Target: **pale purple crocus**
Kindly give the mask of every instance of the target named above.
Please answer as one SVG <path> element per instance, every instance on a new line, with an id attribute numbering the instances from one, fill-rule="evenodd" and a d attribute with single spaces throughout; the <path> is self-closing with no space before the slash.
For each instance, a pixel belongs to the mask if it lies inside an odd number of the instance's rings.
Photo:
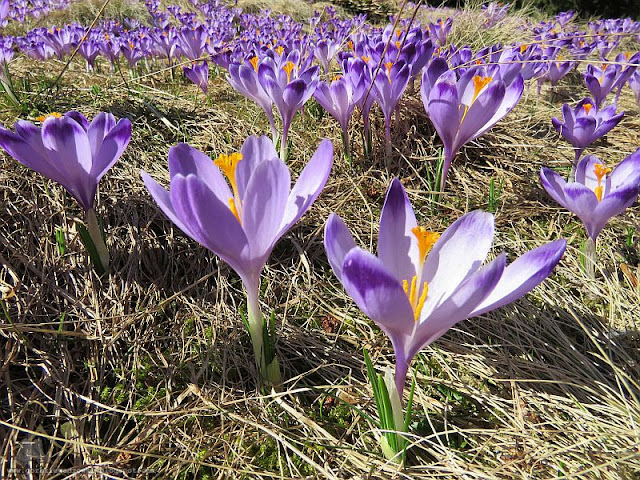
<path id="1" fill-rule="evenodd" d="M 202 152 L 186 144 L 180 144 L 171 148 L 169 152 L 170 190 L 165 190 L 144 171 L 142 177 L 147 188 L 164 213 L 185 233 L 227 262 L 240 276 L 246 289 L 248 301 L 248 322 L 258 368 L 262 377 L 273 383 L 279 383 L 280 373 L 277 358 L 267 360 L 263 336 L 264 321 L 259 306 L 260 275 L 276 242 L 296 223 L 318 197 L 328 178 L 333 163 L 333 148 L 330 140 L 323 140 L 292 189 L 289 169 L 279 156 L 271 140 L 264 136 L 259 138 L 252 136 L 245 141 L 240 153 L 222 154 L 214 161 Z"/>
<path id="2" fill-rule="evenodd" d="M 330 84 L 326 82 L 320 82 L 317 87 L 314 93 L 314 97 L 319 104 L 332 116 L 336 119 L 341 126 L 344 152 L 346 158 L 350 162 L 350 151 L 348 125 L 354 110 L 360 98 L 364 93 L 365 84 L 361 80 L 355 87 L 349 79 L 343 76 L 339 76 L 334 78 Z"/>
<path id="3" fill-rule="evenodd" d="M 264 90 L 274 103 L 280 115 L 282 122 L 282 134 L 280 148 L 280 156 L 286 161 L 288 133 L 294 116 L 312 96 L 318 83 L 319 66 L 313 66 L 307 69 L 300 71 L 303 65 L 300 60 L 300 55 L 296 50 L 288 55 L 286 61 L 283 57 L 280 66 L 269 57 L 265 58 L 258 66 L 258 79 Z"/>
<path id="4" fill-rule="evenodd" d="M 267 116 L 271 130 L 273 143 L 277 142 L 277 133 L 273 113 L 273 102 L 260 83 L 258 76 L 258 67 L 260 60 L 256 55 L 246 60 L 243 64 L 231 63 L 229 66 L 229 76 L 227 79 L 234 89 L 260 106 Z"/>
<path id="5" fill-rule="evenodd" d="M 483 66 L 469 69 L 458 79 L 455 71 L 449 70 L 441 74 L 432 86 L 433 79 L 429 77 L 428 68 L 423 76 L 423 85 L 430 85 L 428 93 L 422 91 L 422 97 L 427 113 L 444 145 L 444 162 L 440 188 L 443 192 L 450 164 L 460 148 L 470 141 L 480 136 L 490 129 L 514 108 L 522 96 L 524 85 L 523 77 L 519 74 L 508 86 L 498 77 L 488 76 Z"/>
<path id="6" fill-rule="evenodd" d="M 540 174 L 542 185 L 550 196 L 559 204 L 576 215 L 584 224 L 588 238 L 586 249 L 587 261 L 586 265 L 589 276 L 595 277 L 594 268 L 596 260 L 596 239 L 606 224 L 611 218 L 620 214 L 635 202 L 640 188 L 640 149 L 625 159 L 613 169 L 606 167 L 600 159 L 592 155 L 585 157 L 578 163 L 575 174 L 575 181 L 567 182 L 553 170 L 543 167 Z"/>
<path id="7" fill-rule="evenodd" d="M 190 80 L 203 91 L 206 96 L 208 92 L 208 86 L 209 72 L 208 63 L 205 61 L 199 63 L 193 62 L 191 66 L 184 66 L 183 69 L 186 77 Z"/>
<path id="8" fill-rule="evenodd" d="M 635 71 L 637 67 L 633 66 L 625 68 L 620 64 L 603 63 L 601 67 L 590 64 L 588 65 L 584 74 L 584 78 L 586 85 L 594 100 L 597 107 L 601 106 L 608 94 L 617 88 L 621 88 Z M 618 100 L 619 92 L 616 97 L 616 101 Z"/>
<path id="9" fill-rule="evenodd" d="M 0 146 L 16 160 L 31 169 L 60 184 L 74 197 L 85 211 L 88 230 L 101 258 L 100 259 L 104 271 L 108 271 L 109 255 L 99 230 L 97 218 L 94 210 L 95 198 L 100 180 L 121 156 L 129 142 L 131 137 L 131 123 L 127 118 L 117 121 L 111 113 L 100 113 L 90 123 L 80 112 L 70 111 L 63 115 L 53 114 L 38 118 L 43 124 L 39 127 L 28 121 L 20 120 L 14 125 L 15 133 L 0 127 Z"/>
<path id="10" fill-rule="evenodd" d="M 396 358 L 395 381 L 396 389 L 402 395 L 410 362 L 419 351 L 445 334 L 449 329 L 462 320 L 483 314 L 519 299 L 548 277 L 564 253 L 566 240 L 558 240 L 531 250 L 507 266 L 504 252 L 482 268 L 492 244 L 494 235 L 494 217 L 487 212 L 473 211 L 458 219 L 441 236 L 418 226 L 412 206 L 400 181 L 395 179 L 390 186 L 381 214 L 377 256 L 357 247 L 351 234 L 342 220 L 335 213 L 329 217 L 325 230 L 324 244 L 330 264 L 336 276 L 360 309 L 376 323 L 391 340 Z"/>
<path id="11" fill-rule="evenodd" d="M 590 98 L 585 98 L 572 109 L 569 104 L 563 104 L 562 109 L 563 116 L 562 121 L 555 117 L 551 120 L 554 127 L 575 149 L 575 157 L 573 167 L 574 173 L 583 150 L 592 143 L 605 135 L 619 123 L 624 115 L 624 112 L 616 113 L 616 105 L 613 104 L 601 109 L 596 106 L 594 101 Z"/>
<path id="12" fill-rule="evenodd" d="M 410 67 L 402 60 L 394 62 L 388 62 L 384 64 L 384 69 L 378 72 L 373 83 L 373 87 L 372 92 L 376 101 L 382 110 L 385 122 L 386 157 L 389 161 L 391 153 L 391 118 L 394 111 L 408 84 L 411 73 Z"/>

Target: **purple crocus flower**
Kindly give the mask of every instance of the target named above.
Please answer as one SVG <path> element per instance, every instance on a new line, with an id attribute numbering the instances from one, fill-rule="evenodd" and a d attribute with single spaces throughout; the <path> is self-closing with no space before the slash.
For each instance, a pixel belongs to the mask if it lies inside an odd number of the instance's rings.
<path id="1" fill-rule="evenodd" d="M 620 64 L 615 64 L 603 63 L 600 68 L 591 64 L 588 65 L 584 74 L 584 80 L 594 100 L 597 107 L 601 106 L 608 94 L 618 87 L 620 87 L 626 83 L 629 78 L 634 72 L 636 68 L 635 66 L 625 68 Z"/>
<path id="2" fill-rule="evenodd" d="M 330 84 L 326 82 L 320 82 L 317 87 L 314 93 L 314 97 L 319 104 L 331 115 L 336 119 L 341 126 L 345 156 L 350 160 L 348 125 L 354 110 L 360 98 L 364 93 L 365 86 L 362 80 L 355 86 L 347 77 L 341 76 L 337 76 Z"/>
<path id="3" fill-rule="evenodd" d="M 385 121 L 386 154 L 389 159 L 391 152 L 391 117 L 408 84 L 411 72 L 409 67 L 404 61 L 400 60 L 396 62 L 388 62 L 384 64 L 384 71 L 379 71 L 375 78 L 372 91 L 375 99 L 379 105 L 383 113 Z"/>
<path id="4" fill-rule="evenodd" d="M 540 283 L 549 275 L 564 253 L 566 240 L 558 240 L 529 251 L 507 267 L 504 253 L 481 268 L 492 245 L 494 233 L 494 219 L 491 214 L 480 211 L 471 212 L 458 219 L 441 236 L 418 226 L 412 206 L 400 181 L 395 178 L 389 188 L 381 214 L 377 257 L 357 246 L 347 227 L 337 215 L 333 214 L 329 217 L 325 230 L 324 242 L 329 262 L 336 276 L 361 310 L 375 322 L 391 339 L 396 358 L 395 382 L 398 393 L 403 391 L 408 368 L 414 356 L 422 349 L 439 338 L 457 323 L 465 319 L 483 314 L 519 299 Z"/>
<path id="5" fill-rule="evenodd" d="M 606 168 L 600 159 L 593 155 L 586 156 L 578 163 L 575 174 L 575 182 L 567 182 L 558 174 L 549 168 L 542 168 L 540 176 L 542 185 L 550 196 L 562 206 L 577 215 L 584 224 L 589 237 L 594 241 L 610 218 L 620 214 L 635 202 L 640 184 L 640 149 L 625 159 L 613 169 Z"/>
<path id="6" fill-rule="evenodd" d="M 111 113 L 101 113 L 90 122 L 78 112 L 70 111 L 63 115 L 53 114 L 37 119 L 43 122 L 41 128 L 24 120 L 17 121 L 14 127 L 15 133 L 0 127 L 0 146 L 15 159 L 29 168 L 60 184 L 75 198 L 85 211 L 93 210 L 98 184 L 101 178 L 121 156 L 131 137 L 131 123 L 127 118 L 117 121 Z"/>
<path id="7" fill-rule="evenodd" d="M 443 191 L 452 160 L 463 145 L 485 133 L 514 108 L 522 96 L 524 84 L 521 74 L 517 76 L 508 87 L 499 77 L 488 76 L 483 66 L 468 69 L 458 80 L 455 71 L 449 70 L 439 76 L 427 94 L 423 92 L 422 97 L 427 113 L 444 145 L 444 160 L 442 178 L 440 187 Z M 424 79 L 430 75 L 426 69 L 422 84 L 431 85 L 432 78 Z M 437 63 L 435 67 L 442 68 Z"/>
<path id="8" fill-rule="evenodd" d="M 263 319 L 260 312 L 259 299 L 260 274 L 275 244 L 299 219 L 318 197 L 328 178 L 333 163 L 333 149 L 330 140 L 323 140 L 292 189 L 289 169 L 279 157 L 271 140 L 264 136 L 259 138 L 252 136 L 245 141 L 240 153 L 222 154 L 214 162 L 205 154 L 187 144 L 180 144 L 171 148 L 169 152 L 170 190 L 165 190 L 144 171 L 142 177 L 151 195 L 170 220 L 189 236 L 213 252 L 230 265 L 240 276 L 247 291 L 250 332 L 259 369 L 265 379 L 277 383 L 280 375 L 276 360 L 265 359 L 263 340 Z"/>
<path id="9" fill-rule="evenodd" d="M 183 69 L 186 76 L 191 81 L 201 89 L 204 93 L 206 95 L 208 91 L 208 86 L 209 72 L 208 63 L 204 61 L 200 63 L 193 62 L 191 67 L 184 66 Z"/>
<path id="10" fill-rule="evenodd" d="M 29 122 L 20 120 L 14 125 L 15 133 L 0 127 L 0 146 L 15 159 L 29 168 L 62 185 L 78 202 L 85 211 L 85 215 L 88 233 L 99 257 L 96 266 L 103 272 L 109 271 L 109 256 L 94 209 L 95 198 L 99 181 L 120 157 L 131 139 L 131 123 L 127 118 L 117 121 L 111 113 L 100 113 L 90 123 L 80 112 L 70 111 L 64 115 L 54 114 L 37 119 L 43 123 L 40 128 Z"/>
<path id="11" fill-rule="evenodd" d="M 269 56 L 258 65 L 258 76 L 260 83 L 275 105 L 282 119 L 283 129 L 281 140 L 281 157 L 286 160 L 288 132 L 294 116 L 313 94 L 317 87 L 319 66 L 314 66 L 300 72 L 300 57 L 298 51 L 292 51 L 287 58 L 282 60 L 279 67 Z"/>
<path id="12" fill-rule="evenodd" d="M 596 140 L 604 136 L 620 122 L 625 112 L 616 113 L 616 105 L 613 104 L 601 109 L 594 105 L 595 102 L 590 98 L 585 98 L 572 110 L 569 104 L 563 104 L 562 109 L 563 118 L 562 121 L 554 117 L 552 121 L 554 128 L 570 143 L 575 147 L 574 170 L 577 165 L 583 150 Z"/>
<path id="13" fill-rule="evenodd" d="M 275 143 L 277 136 L 273 114 L 273 103 L 270 97 L 265 91 L 259 81 L 258 76 L 259 57 L 253 56 L 243 64 L 231 63 L 228 68 L 229 72 L 229 76 L 227 79 L 234 89 L 243 95 L 257 103 L 264 111 L 269 121 L 272 133 L 272 138 Z"/>

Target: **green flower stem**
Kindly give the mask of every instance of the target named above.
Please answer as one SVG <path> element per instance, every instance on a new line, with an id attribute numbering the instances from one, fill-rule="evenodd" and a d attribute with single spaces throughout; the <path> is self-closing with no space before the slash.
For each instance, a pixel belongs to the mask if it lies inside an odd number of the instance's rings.
<path id="1" fill-rule="evenodd" d="M 86 212 L 86 218 L 87 230 L 97 253 L 102 268 L 105 273 L 109 272 L 110 259 L 109 254 L 97 217 L 94 209 L 91 209 Z"/>

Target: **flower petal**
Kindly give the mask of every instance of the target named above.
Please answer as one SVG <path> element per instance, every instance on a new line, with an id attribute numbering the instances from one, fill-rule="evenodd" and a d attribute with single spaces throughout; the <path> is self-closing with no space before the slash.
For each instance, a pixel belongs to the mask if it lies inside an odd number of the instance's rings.
<path id="1" fill-rule="evenodd" d="M 265 136 L 258 137 L 251 136 L 245 140 L 241 150 L 243 158 L 238 164 L 236 170 L 236 178 L 240 199 L 243 199 L 249 180 L 257 165 L 263 161 L 280 158 L 271 140 Z"/>
<path id="2" fill-rule="evenodd" d="M 419 267 L 418 263 L 418 247 L 416 238 L 412 231 L 417 225 L 415 215 L 404 188 L 396 177 L 392 182 L 388 190 L 381 214 L 378 245 L 378 256 L 385 266 L 399 281 L 412 279 L 417 273 Z"/>
<path id="3" fill-rule="evenodd" d="M 357 246 L 348 228 L 343 221 L 338 215 L 331 213 L 325 226 L 324 237 L 324 244 L 327 257 L 334 273 L 340 282 L 342 282 L 342 271 L 345 257 L 349 251 Z"/>
<path id="4" fill-rule="evenodd" d="M 100 149 L 94 154 L 91 174 L 99 181 L 102 177 L 113 165 L 121 156 L 128 144 L 131 138 L 131 122 L 126 118 L 121 120 L 111 129 L 110 129 L 104 138 L 100 138 Z M 88 133 L 91 142 L 93 121 L 89 128 Z M 95 148 L 93 142 L 90 147 Z"/>
<path id="5" fill-rule="evenodd" d="M 436 308 L 450 297 L 466 279 L 478 270 L 486 258 L 493 241 L 494 231 L 494 216 L 486 212 L 476 210 L 465 215 L 454 222 L 441 236 L 428 255 L 424 266 L 421 283 L 427 281 L 429 288 L 429 294 L 423 309 L 422 316 L 427 316 Z"/>
<path id="6" fill-rule="evenodd" d="M 229 264 L 245 280 L 257 267 L 247 260 L 249 256 L 249 244 L 246 236 L 240 224 L 226 203 L 222 203 L 219 199 L 203 181 L 191 173 L 187 176 L 177 175 L 171 179 L 170 198 L 176 215 L 186 227 L 185 233 L 189 233 L 192 238 L 213 252 Z"/>
<path id="7" fill-rule="evenodd" d="M 299 220 L 315 201 L 320 194 L 328 179 L 333 163 L 333 146 L 331 140 L 325 139 L 320 144 L 318 148 L 301 173 L 289 195 L 279 235 L 283 234 Z"/>
<path id="8" fill-rule="evenodd" d="M 405 293 L 400 283 L 384 266 L 380 260 L 370 253 L 357 247 L 347 252 L 342 270 L 342 282 L 347 292 L 364 313 L 389 335 L 408 335 L 413 329 L 415 324 L 413 310 Z"/>
<path id="9" fill-rule="evenodd" d="M 497 285 L 490 294 L 470 315 L 471 317 L 483 314 L 517 300 L 533 289 L 549 276 L 562 257 L 566 248 L 567 242 L 563 238 L 541 246 L 527 252 L 506 267 Z"/>
<path id="10" fill-rule="evenodd" d="M 179 176 L 195 175 L 213 192 L 220 202 L 226 204 L 233 194 L 219 168 L 216 166 L 211 158 L 199 150 L 184 143 L 170 147 L 168 157 L 169 173 L 170 179 Z M 245 160 L 239 162 L 238 166 Z"/>
<path id="11" fill-rule="evenodd" d="M 141 176 L 144 183 L 150 194 L 155 201 L 168 218 L 186 234 L 194 239 L 194 236 L 187 227 L 177 215 L 171 201 L 171 197 L 169 192 L 155 181 L 149 174 L 141 170 Z"/>
<path id="12" fill-rule="evenodd" d="M 440 305 L 430 314 L 422 314 L 407 355 L 410 360 L 417 352 L 443 335 L 458 322 L 470 317 L 474 309 L 488 296 L 498 283 L 504 271 L 506 262 L 505 255 L 501 254 L 488 264 L 471 275 Z"/>
<path id="13" fill-rule="evenodd" d="M 280 229 L 287 204 L 291 182 L 289 170 L 282 160 L 277 158 L 262 162 L 256 167 L 248 183 L 242 203 L 242 210 L 241 214 L 242 226 L 250 245 L 252 258 L 258 258 L 268 255 L 281 234 Z"/>

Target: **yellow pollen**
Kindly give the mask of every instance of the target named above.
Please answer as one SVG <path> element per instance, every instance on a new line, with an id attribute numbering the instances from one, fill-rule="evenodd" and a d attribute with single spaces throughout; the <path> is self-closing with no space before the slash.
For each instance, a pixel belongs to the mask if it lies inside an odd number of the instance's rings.
<path id="1" fill-rule="evenodd" d="M 105 33 L 105 39 L 106 41 L 110 41 L 110 35 L 107 33 Z"/>
<path id="2" fill-rule="evenodd" d="M 563 59 L 563 57 L 559 55 L 557 56 L 557 60 L 562 61 Z"/>
<path id="3" fill-rule="evenodd" d="M 353 50 L 354 48 L 354 46 L 353 41 L 349 40 L 347 43 L 347 44 L 349 48 L 349 49 Z"/>
<path id="4" fill-rule="evenodd" d="M 258 60 L 259 60 L 257 56 L 253 56 L 249 61 L 253 67 L 256 72 L 258 71 Z"/>
<path id="5" fill-rule="evenodd" d="M 399 38 L 402 34 L 402 30 L 398 30 L 400 29 L 396 30 L 396 36 Z"/>
<path id="6" fill-rule="evenodd" d="M 629 60 L 631 54 L 628 50 L 627 52 L 624 52 L 624 56 L 627 61 Z"/>
<path id="7" fill-rule="evenodd" d="M 283 70 L 286 72 L 287 76 L 287 81 L 290 82 L 291 78 L 291 74 L 295 67 L 295 65 L 293 62 L 289 61 L 287 61 L 283 67 Z"/>
<path id="8" fill-rule="evenodd" d="M 395 45 L 399 50 L 401 46 L 401 42 L 400 41 L 396 41 L 395 44 Z"/>
<path id="9" fill-rule="evenodd" d="M 589 103 L 587 103 L 583 105 L 583 109 L 584 108 L 586 114 L 589 114 L 590 111 L 593 107 L 593 105 Z"/>
<path id="10" fill-rule="evenodd" d="M 474 90 L 474 94 L 471 103 L 473 103 L 476 99 L 483 88 L 490 83 L 494 79 L 491 77 L 473 76 Z"/>
<path id="11" fill-rule="evenodd" d="M 475 63 L 478 65 L 482 64 L 482 61 L 480 59 L 476 59 L 478 60 L 475 60 Z"/>
<path id="12" fill-rule="evenodd" d="M 332 82 L 334 82 L 340 80 L 342 77 L 342 75 L 337 75 L 333 77 Z"/>
<path id="13" fill-rule="evenodd" d="M 36 121 L 40 122 L 44 122 L 46 119 L 51 117 L 56 118 L 61 118 L 62 116 L 63 115 L 57 112 L 51 112 L 51 113 L 44 115 L 36 117 Z"/>
<path id="14" fill-rule="evenodd" d="M 132 41 L 128 42 L 129 48 L 133 49 L 135 48 L 132 42 L 130 42 Z"/>
<path id="15" fill-rule="evenodd" d="M 371 59 L 371 57 L 369 56 L 363 56 L 361 57 L 364 62 L 368 64 L 368 63 Z"/>
<path id="16" fill-rule="evenodd" d="M 440 234 L 426 230 L 426 228 L 419 226 L 417 226 L 412 229 L 412 232 L 416 238 L 418 242 L 419 256 L 419 260 L 421 266 L 423 264 L 429 252 L 440 237 Z"/>
<path id="17" fill-rule="evenodd" d="M 608 68 L 609 64 L 607 64 L 603 63 L 602 66 L 602 70 L 603 72 Z"/>
<path id="18" fill-rule="evenodd" d="M 526 51 L 527 47 L 527 45 L 526 44 L 522 44 L 520 47 L 520 53 L 522 54 Z"/>
<path id="19" fill-rule="evenodd" d="M 276 53 L 278 53 L 281 57 L 284 51 L 284 47 L 280 46 L 279 46 L 275 48 Z"/>
<path id="20" fill-rule="evenodd" d="M 584 41 L 580 41 L 580 46 L 581 48 L 585 46 L 585 42 Z"/>

